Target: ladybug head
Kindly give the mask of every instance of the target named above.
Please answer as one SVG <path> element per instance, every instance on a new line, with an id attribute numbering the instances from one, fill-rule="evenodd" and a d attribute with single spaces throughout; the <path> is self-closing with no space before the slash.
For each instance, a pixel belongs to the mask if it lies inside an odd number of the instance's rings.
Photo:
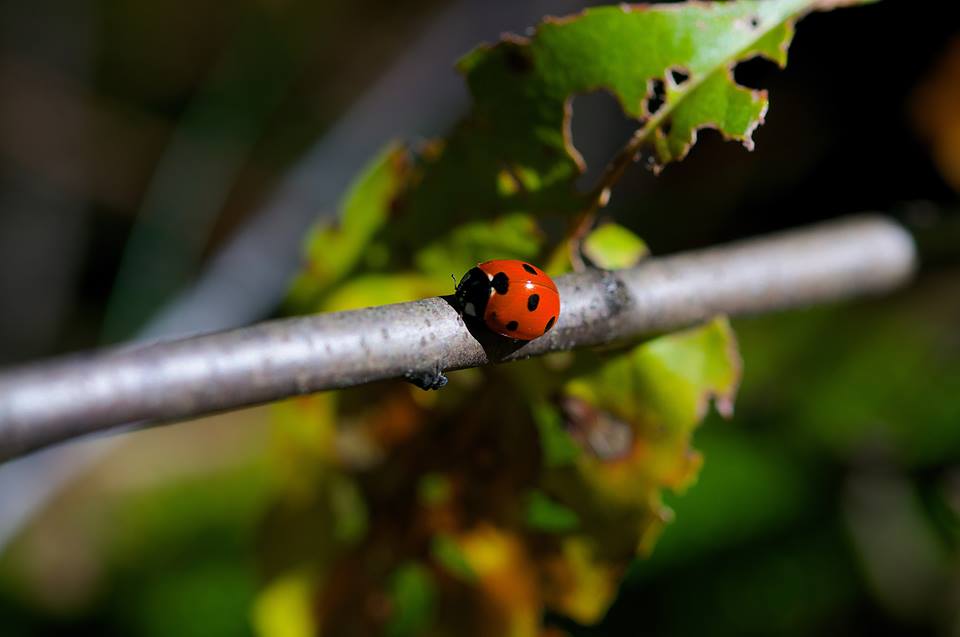
<path id="1" fill-rule="evenodd" d="M 488 274 L 478 267 L 474 267 L 465 274 L 456 289 L 456 297 L 461 312 L 469 317 L 482 319 L 491 293 L 491 282 Z"/>

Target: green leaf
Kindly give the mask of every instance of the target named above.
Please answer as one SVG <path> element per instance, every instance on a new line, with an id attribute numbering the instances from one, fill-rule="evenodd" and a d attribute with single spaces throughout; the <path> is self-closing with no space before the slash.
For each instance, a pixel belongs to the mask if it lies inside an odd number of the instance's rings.
<path id="1" fill-rule="evenodd" d="M 302 572 L 294 572 L 276 579 L 260 592 L 253 609 L 253 622 L 259 637 L 312 637 L 317 634 L 316 623 L 312 609 L 313 583 L 308 575 Z"/>
<path id="2" fill-rule="evenodd" d="M 286 438 L 293 451 L 281 470 L 290 474 L 278 525 L 298 521 L 300 532 L 286 536 L 283 568 L 308 563 L 315 573 L 313 608 L 324 608 L 320 622 L 363 631 L 365 619 L 350 604 L 388 593 L 395 604 L 420 609 L 430 606 L 480 608 L 499 634 L 519 625 L 534 635 L 545 608 L 590 624 L 606 610 L 629 560 L 648 549 L 671 514 L 661 498 L 664 491 L 685 489 L 696 478 L 702 461 L 690 441 L 712 402 L 729 416 L 740 377 L 740 361 L 732 331 L 723 318 L 706 325 L 613 352 L 575 354 L 457 375 L 439 396 L 389 384 L 339 394 L 309 411 L 298 401 L 303 425 Z M 736 85 L 731 72 L 737 63 L 760 54 L 783 66 L 796 19 L 808 11 L 841 4 L 827 0 L 740 0 L 731 2 L 598 7 L 567 18 L 547 20 L 526 38 L 512 36 L 469 53 L 460 63 L 475 106 L 446 139 L 407 149 L 391 147 L 358 180 L 345 201 L 341 223 L 317 230 L 309 240 L 308 265 L 292 291 L 296 311 L 334 310 L 399 301 L 451 291 L 450 277 L 487 258 L 524 258 L 559 272 L 569 265 L 569 217 L 592 211 L 597 192 L 577 193 L 573 183 L 585 167 L 569 136 L 572 98 L 588 92 L 609 90 L 638 128 L 618 162 L 645 151 L 654 170 L 685 155 L 704 126 L 747 144 L 767 109 L 766 93 Z M 646 245 L 624 228 L 610 223 L 587 235 L 583 255 L 602 268 L 628 267 L 646 255 Z M 459 621 L 438 612 L 428 620 L 412 619 L 392 613 L 402 632 L 463 634 Z M 353 509 L 361 499 L 371 519 L 359 515 L 343 528 L 335 529 L 334 516 Z M 423 592 L 429 572 L 407 566 L 429 558 L 424 568 L 438 572 L 432 594 Z M 351 484 L 337 491 L 332 476 L 341 476 Z M 662 104 L 652 100 L 662 84 Z M 556 535 L 544 544 L 544 530 Z"/>
<path id="3" fill-rule="evenodd" d="M 405 273 L 387 274 L 371 273 L 356 276 L 331 290 L 326 296 L 320 309 L 332 312 L 409 301 L 437 294 L 442 288 L 438 289 L 442 284 L 447 284 L 447 291 L 452 291 L 452 281 L 442 276 L 432 278 L 416 273 Z"/>
<path id="4" fill-rule="evenodd" d="M 324 223 L 313 229 L 306 243 L 306 253 L 303 271 L 295 280 L 289 293 L 288 304 L 295 311 L 306 312 L 314 310 L 323 294 L 354 270 L 364 258 L 372 265 L 377 265 L 377 252 L 369 249 L 370 241 L 386 222 L 392 205 L 405 184 L 409 171 L 409 156 L 406 150 L 396 144 L 390 144 L 373 159 L 352 184 L 341 204 L 341 214 L 337 223 Z"/>
<path id="5" fill-rule="evenodd" d="M 588 452 L 580 455 L 575 474 L 554 473 L 564 489 L 550 488 L 550 493 L 580 514 L 587 527 L 602 535 L 607 546 L 622 546 L 626 557 L 649 541 L 669 513 L 660 509 L 660 489 L 682 489 L 694 479 L 702 461 L 691 445 L 691 437 L 713 397 L 721 412 L 729 415 L 740 374 L 740 362 L 731 328 L 723 318 L 701 327 L 661 337 L 617 354 L 581 356 L 573 376 L 565 384 L 560 406 L 568 428 Z M 634 520 L 634 524 L 611 524 L 616 520 Z"/>
<path id="6" fill-rule="evenodd" d="M 597 7 L 566 18 L 546 20 L 528 39 L 510 35 L 495 45 L 482 46 L 465 56 L 459 64 L 474 97 L 474 108 L 446 139 L 409 151 L 390 145 L 354 185 L 344 203 L 340 225 L 320 227 L 309 240 L 307 267 L 293 288 L 291 306 L 299 312 L 323 308 L 322 295 L 350 273 L 418 270 L 436 281 L 460 274 L 479 261 L 494 257 L 533 259 L 546 247 L 535 219 L 572 213 L 590 207 L 590 197 L 576 192 L 572 182 L 586 168 L 570 138 L 571 101 L 575 95 L 606 89 L 618 99 L 626 115 L 636 120 L 639 131 L 627 156 L 649 147 L 654 170 L 686 155 L 701 128 L 712 128 L 752 148 L 751 132 L 761 123 L 767 108 L 767 93 L 738 86 L 731 71 L 738 62 L 762 55 L 783 66 L 796 19 L 811 10 L 831 8 L 840 3 L 821 0 L 740 0 L 735 2 Z M 652 100 L 657 87 L 663 88 L 659 108 Z M 595 246 L 599 260 L 604 261 L 605 247 Z M 613 239 L 601 233 L 596 241 Z"/>
<path id="7" fill-rule="evenodd" d="M 695 480 L 702 458 L 691 446 L 692 433 L 705 415 L 711 397 L 722 413 L 730 414 L 740 375 L 740 361 L 733 334 L 726 320 L 721 317 L 704 326 L 660 337 L 616 354 L 581 355 L 562 390 L 557 417 L 582 450 L 573 462 L 561 465 L 544 463 L 541 485 L 551 500 L 576 516 L 578 537 L 599 548 L 579 555 L 577 564 L 566 554 L 560 561 L 571 571 L 593 572 L 599 582 L 612 582 L 637 552 L 648 553 L 664 524 L 673 514 L 661 504 L 663 489 L 682 490 Z M 551 602 L 563 612 L 577 615 L 581 621 L 594 622 L 611 600 L 615 586 L 610 584 L 601 598 L 596 590 L 571 589 Z"/>
<path id="8" fill-rule="evenodd" d="M 554 533 L 567 532 L 577 529 L 579 523 L 579 518 L 575 512 L 555 501 L 541 491 L 533 490 L 528 495 L 525 518 L 526 524 L 530 529 Z"/>
<path id="9" fill-rule="evenodd" d="M 396 570 L 390 578 L 389 588 L 394 610 L 386 630 L 387 637 L 403 637 L 423 634 L 430 624 L 436 601 L 436 592 L 432 577 L 427 569 L 415 562 L 408 562 Z"/>
<path id="10" fill-rule="evenodd" d="M 650 252 L 643 241 L 628 229 L 615 223 L 606 223 L 593 230 L 583 241 L 582 249 L 584 253 L 596 267 L 607 269 L 620 269 L 634 266 Z"/>
<path id="11" fill-rule="evenodd" d="M 442 534 L 434 537 L 431 547 L 432 557 L 445 569 L 451 574 L 467 582 L 473 582 L 477 580 L 477 575 L 461 548 L 456 539 L 448 535 Z"/>
<path id="12" fill-rule="evenodd" d="M 581 399 L 663 439 L 675 435 L 688 435 L 705 414 L 709 400 L 713 398 L 721 415 L 732 415 L 732 401 L 739 383 L 741 364 L 732 330 L 726 320 L 721 318 L 702 327 L 656 338 L 621 355 L 601 359 L 590 371 L 571 380 L 566 387 L 567 394 Z"/>
<path id="13" fill-rule="evenodd" d="M 331 481 L 330 496 L 330 507 L 334 523 L 332 528 L 334 540 L 346 544 L 351 544 L 362 538 L 368 530 L 368 513 L 360 490 L 353 481 L 339 479 Z"/>
<path id="14" fill-rule="evenodd" d="M 538 401 L 532 405 L 532 413 L 537 426 L 541 445 L 542 461 L 546 467 L 553 468 L 572 464 L 580 456 L 580 449 L 566 431 L 559 413 L 544 402 Z"/>
<path id="15" fill-rule="evenodd" d="M 625 148 L 625 161 L 647 148 L 649 165 L 656 170 L 687 155 L 701 128 L 711 128 L 752 148 L 751 133 L 762 121 L 767 108 L 767 93 L 736 85 L 732 70 L 738 62 L 762 55 L 783 66 L 797 18 L 810 11 L 851 3 L 825 0 L 740 0 L 731 2 L 595 7 L 573 16 L 546 20 L 528 37 L 506 36 L 500 43 L 478 47 L 459 62 L 474 99 L 474 107 L 446 139 L 406 151 L 391 145 L 356 183 L 345 201 L 341 225 L 319 228 L 309 242 L 307 267 L 293 288 L 291 306 L 298 311 L 324 309 L 324 294 L 350 274 L 421 271 L 433 282 L 432 293 L 447 291 L 441 284 L 452 272 L 456 277 L 477 262 L 492 257 L 533 259 L 547 248 L 535 220 L 566 215 L 591 208 L 594 193 L 579 194 L 572 185 L 585 166 L 570 137 L 571 101 L 576 95 L 605 89 L 618 99 L 626 115 L 635 120 L 639 131 Z M 594 246 L 601 263 L 606 255 L 604 246 Z M 612 255 L 622 263 L 628 255 Z"/>
<path id="16" fill-rule="evenodd" d="M 750 147 L 752 130 L 761 122 L 767 106 L 766 93 L 737 86 L 731 72 L 738 62 L 760 55 L 784 66 L 795 20 L 811 10 L 828 9 L 842 3 L 816 0 L 742 0 L 733 2 L 609 6 L 587 9 L 578 15 L 544 21 L 530 37 L 507 36 L 496 45 L 479 47 L 460 61 L 475 101 L 474 111 L 453 134 L 435 166 L 436 180 L 428 172 L 420 195 L 425 200 L 451 199 L 452 189 L 463 187 L 454 179 L 457 173 L 472 175 L 468 204 L 484 209 L 568 210 L 577 203 L 569 182 L 585 168 L 570 139 L 570 100 L 576 95 L 604 89 L 618 99 L 625 114 L 642 126 L 642 142 L 657 144 L 656 167 L 683 157 L 694 142 L 698 128 L 712 127 Z M 514 197 L 504 197 L 496 178 L 505 169 L 515 175 L 527 175 Z M 661 85 L 663 102 L 659 109 L 649 100 Z"/>
<path id="17" fill-rule="evenodd" d="M 420 478 L 418 486 L 418 496 L 421 503 L 425 506 L 436 506 L 441 505 L 448 501 L 451 496 L 452 487 L 448 478 L 441 474 L 437 473 L 430 473 Z"/>
<path id="18" fill-rule="evenodd" d="M 458 226 L 440 240 L 431 243 L 416 252 L 415 263 L 421 271 L 427 273 L 454 273 L 458 276 L 481 262 L 497 258 L 513 258 L 523 260 L 533 260 L 540 252 L 544 238 L 535 220 L 528 214 L 511 214 L 491 220 L 470 222 Z"/>

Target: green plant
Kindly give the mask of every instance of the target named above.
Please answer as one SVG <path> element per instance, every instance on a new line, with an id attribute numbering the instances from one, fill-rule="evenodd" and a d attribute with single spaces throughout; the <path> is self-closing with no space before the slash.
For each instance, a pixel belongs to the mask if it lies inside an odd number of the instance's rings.
<path id="1" fill-rule="evenodd" d="M 596 353 L 564 354 L 507 366 L 462 372 L 439 394 L 426 394 L 403 383 L 383 384 L 288 402 L 279 408 L 276 449 L 279 490 L 265 530 L 268 582 L 254 611 L 263 635 L 324 633 L 335 626 L 337 634 L 540 634 L 545 609 L 591 624 L 604 614 L 632 557 L 649 551 L 670 513 L 661 500 L 663 489 L 681 491 L 696 478 L 701 461 L 690 440 L 712 401 L 723 415 L 731 415 L 741 365 L 733 332 L 722 316 L 702 327 Z M 768 106 L 766 93 L 737 85 L 732 74 L 735 64 L 759 55 L 784 66 L 796 20 L 808 12 L 848 4 L 821 0 L 744 1 L 595 8 L 573 17 L 546 20 L 530 38 L 509 37 L 469 53 L 459 63 L 474 97 L 474 108 L 446 139 L 413 146 L 392 143 L 359 177 L 344 201 L 339 224 L 317 228 L 308 239 L 306 265 L 290 293 L 291 312 L 330 311 L 448 293 L 450 276 L 488 258 L 519 258 L 540 263 L 554 274 L 591 265 L 604 268 L 632 266 L 646 255 L 646 245 L 623 226 L 596 221 L 627 164 L 639 158 L 656 171 L 688 154 L 699 129 L 711 127 L 749 147 Z M 609 91 L 638 127 L 592 189 L 578 193 L 573 182 L 585 167 L 569 136 L 572 97 L 599 90 Z"/>

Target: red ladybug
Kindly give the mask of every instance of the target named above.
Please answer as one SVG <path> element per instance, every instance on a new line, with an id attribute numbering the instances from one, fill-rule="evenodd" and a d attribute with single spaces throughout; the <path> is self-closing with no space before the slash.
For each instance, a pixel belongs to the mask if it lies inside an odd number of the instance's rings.
<path id="1" fill-rule="evenodd" d="M 464 275 L 456 289 L 457 300 L 464 315 L 482 319 L 489 329 L 504 336 L 520 340 L 532 340 L 544 334 L 554 326 L 560 311 L 560 301 L 558 289 L 552 279 L 541 270 L 526 262 L 517 260 L 493 260 L 478 264 Z"/>

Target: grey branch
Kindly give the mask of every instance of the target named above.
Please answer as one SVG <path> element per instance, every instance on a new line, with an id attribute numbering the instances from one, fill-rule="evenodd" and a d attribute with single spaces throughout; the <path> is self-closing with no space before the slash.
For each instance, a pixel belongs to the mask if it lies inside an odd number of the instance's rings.
<path id="1" fill-rule="evenodd" d="M 337 389 L 434 370 L 456 370 L 579 348 L 607 344 L 689 326 L 721 314 L 745 315 L 888 291 L 907 280 L 915 268 L 915 250 L 911 236 L 896 223 L 880 217 L 861 216 L 714 248 L 649 260 L 634 268 L 611 272 L 594 270 L 558 278 L 563 308 L 556 327 L 545 336 L 518 347 L 486 337 L 482 330 L 469 331 L 449 298 L 434 297 L 418 301 L 351 311 L 277 320 L 235 330 L 109 350 L 11 370 L 0 375 L 0 459 L 10 458 L 50 444 L 122 424 L 181 419 L 323 390 Z"/>

